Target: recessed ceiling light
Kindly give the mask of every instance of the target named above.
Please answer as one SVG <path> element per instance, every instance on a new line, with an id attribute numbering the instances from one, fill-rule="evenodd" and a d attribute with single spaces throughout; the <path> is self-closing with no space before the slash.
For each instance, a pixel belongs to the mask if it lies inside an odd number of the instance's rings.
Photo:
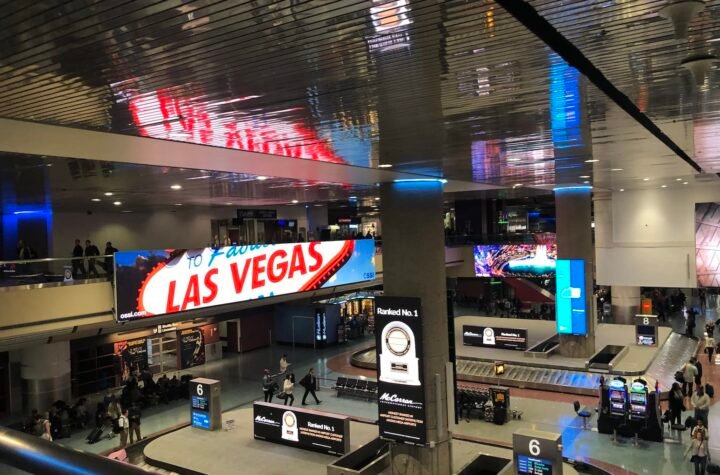
<path id="1" fill-rule="evenodd" d="M 587 175 L 582 175 L 584 176 L 579 176 L 580 179 L 587 179 L 591 177 Z"/>
<path id="2" fill-rule="evenodd" d="M 644 180 L 642 181 L 646 181 L 646 182 L 650 180 L 648 177 L 646 177 L 642 179 Z"/>
<path id="3" fill-rule="evenodd" d="M 662 186 L 661 184 L 661 188 L 667 188 L 667 185 L 663 184 Z"/>
<path id="4" fill-rule="evenodd" d="M 676 178 L 675 181 L 679 181 L 678 182 L 682 181 L 682 178 Z"/>
<path id="5" fill-rule="evenodd" d="M 256 179 L 260 181 L 263 181 L 268 179 L 268 177 L 266 176 L 257 176 Z"/>
<path id="6" fill-rule="evenodd" d="M 133 213 L 133 211 L 131 210 L 121 210 L 121 213 Z"/>
<path id="7" fill-rule="evenodd" d="M 582 183 L 587 184 L 591 183 L 589 182 L 591 181 L 585 181 Z"/>
<path id="8" fill-rule="evenodd" d="M 198 176 L 187 178 L 187 180 L 194 180 L 207 179 L 211 178 L 211 175 L 202 175 Z"/>
<path id="9" fill-rule="evenodd" d="M 95 202 L 99 202 L 102 201 L 98 198 L 92 198 L 91 201 Z"/>
<path id="10" fill-rule="evenodd" d="M 230 202 L 229 202 L 227 202 L 224 204 L 230 206 L 234 204 Z"/>
<path id="11" fill-rule="evenodd" d="M 296 204 L 300 201 L 296 200 L 292 200 L 291 202 L 292 204 Z"/>
<path id="12" fill-rule="evenodd" d="M 375 201 L 382 199 L 379 197 L 375 197 L 374 200 L 377 200 Z"/>
<path id="13" fill-rule="evenodd" d="M 324 205 L 322 204 L 318 203 L 313 205 L 316 207 L 321 207 Z"/>
<path id="14" fill-rule="evenodd" d="M 618 191 L 623 192 L 626 190 L 622 188 Z"/>
<path id="15" fill-rule="evenodd" d="M 687 180 L 686 182 L 683 182 L 683 185 L 688 185 L 688 184 Z"/>
<path id="16" fill-rule="evenodd" d="M 379 164 L 378 167 L 381 168 L 390 168 L 394 165 L 388 164 Z"/>
<path id="17" fill-rule="evenodd" d="M 170 188 L 173 190 L 178 190 L 182 189 L 182 186 L 178 184 L 175 184 L 170 186 Z"/>
<path id="18" fill-rule="evenodd" d="M 522 159 L 520 158 L 515 157 L 513 158 L 508 158 L 507 161 L 519 161 Z"/>
<path id="19" fill-rule="evenodd" d="M 176 203 L 175 206 L 183 206 L 183 204 L 181 203 Z"/>
<path id="20" fill-rule="evenodd" d="M 523 185 L 521 184 L 517 183 L 512 186 L 514 187 L 520 187 Z"/>
<path id="21" fill-rule="evenodd" d="M 107 196 L 113 196 L 114 193 L 112 192 L 105 192 L 104 195 Z"/>
<path id="22" fill-rule="evenodd" d="M 351 196 L 347 199 L 354 200 L 358 199 L 357 198 L 357 196 Z"/>
<path id="23" fill-rule="evenodd" d="M 584 161 L 586 162 L 584 163 L 595 163 L 600 161 L 597 159 L 589 159 Z"/>
<path id="24" fill-rule="evenodd" d="M 122 202 L 120 201 L 116 201 L 112 203 L 114 204 L 112 205 L 118 206 L 122 205 Z"/>
<path id="25" fill-rule="evenodd" d="M 611 171 L 615 172 L 619 171 L 623 171 L 625 169 L 621 168 L 611 168 Z"/>

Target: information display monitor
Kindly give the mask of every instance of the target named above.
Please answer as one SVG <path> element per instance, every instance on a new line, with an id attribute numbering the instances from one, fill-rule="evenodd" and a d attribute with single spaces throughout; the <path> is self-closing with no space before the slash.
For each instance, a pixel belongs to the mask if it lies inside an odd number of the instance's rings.
<path id="1" fill-rule="evenodd" d="M 553 464 L 551 460 L 539 458 L 521 454 L 517 456 L 516 460 L 517 474 L 522 475 L 552 475 L 553 471 Z"/>

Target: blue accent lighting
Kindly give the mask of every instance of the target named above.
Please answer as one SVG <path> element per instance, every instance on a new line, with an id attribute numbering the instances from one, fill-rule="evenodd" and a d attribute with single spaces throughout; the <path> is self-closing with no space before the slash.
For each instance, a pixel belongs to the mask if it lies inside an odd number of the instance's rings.
<path id="1" fill-rule="evenodd" d="M 556 322 L 558 334 L 587 335 L 586 309 L 585 268 L 584 259 L 557 259 L 556 264 Z"/>

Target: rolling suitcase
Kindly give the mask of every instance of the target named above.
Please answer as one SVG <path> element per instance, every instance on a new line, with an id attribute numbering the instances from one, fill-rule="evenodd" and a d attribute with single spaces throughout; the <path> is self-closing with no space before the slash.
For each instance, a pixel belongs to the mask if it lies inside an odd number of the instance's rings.
<path id="1" fill-rule="evenodd" d="M 709 474 L 720 474 L 720 466 L 712 462 L 708 462 L 707 466 L 706 467 L 706 472 Z"/>
<path id="2" fill-rule="evenodd" d="M 89 434 L 86 439 L 87 443 L 92 444 L 93 444 L 99 441 L 102 436 L 103 432 L 103 428 L 101 427 L 95 427 Z"/>

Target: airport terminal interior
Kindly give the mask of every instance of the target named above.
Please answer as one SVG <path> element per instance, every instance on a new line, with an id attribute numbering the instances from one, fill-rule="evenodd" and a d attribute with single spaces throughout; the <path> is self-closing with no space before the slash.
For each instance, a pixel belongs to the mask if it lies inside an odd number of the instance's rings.
<path id="1" fill-rule="evenodd" d="M 0 474 L 382 475 L 699 475 L 720 473 L 720 335 L 720 214 L 720 0 L 13 0 L 0 4 Z"/>

